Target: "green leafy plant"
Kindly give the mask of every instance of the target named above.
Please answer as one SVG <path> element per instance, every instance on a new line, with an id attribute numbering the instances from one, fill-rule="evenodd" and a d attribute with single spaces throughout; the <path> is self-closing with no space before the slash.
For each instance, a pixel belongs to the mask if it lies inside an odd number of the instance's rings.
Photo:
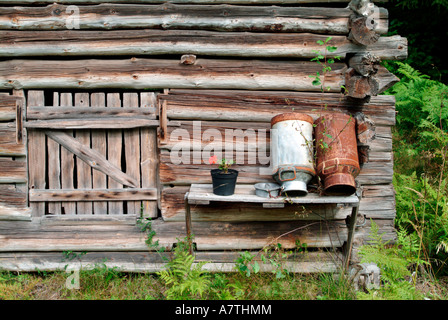
<path id="1" fill-rule="evenodd" d="M 218 168 L 224 173 L 227 174 L 230 167 L 230 166 L 234 164 L 233 160 L 228 160 L 224 158 L 219 161 L 216 155 L 209 157 L 209 163 L 212 164 L 218 164 Z"/>
<path id="2" fill-rule="evenodd" d="M 154 241 L 154 237 L 156 236 L 156 232 L 153 230 L 152 225 L 152 221 L 148 219 L 140 218 L 139 218 L 136 223 L 138 227 L 140 227 L 141 232 L 146 234 L 146 237 L 145 242 L 149 249 L 155 250 L 158 253 L 162 260 L 166 261 L 169 259 L 164 255 L 162 253 L 166 252 L 165 247 L 160 246 L 159 240 Z"/>
<path id="3" fill-rule="evenodd" d="M 328 58 L 328 53 L 332 53 L 336 51 L 337 47 L 329 45 L 329 43 L 332 38 L 331 36 L 325 39 L 324 41 L 320 40 L 317 41 L 317 44 L 324 47 L 323 53 L 321 50 L 313 50 L 316 56 L 312 58 L 311 61 L 315 62 L 322 66 L 321 71 L 317 71 L 315 75 L 308 76 L 313 79 L 312 84 L 315 86 L 320 86 L 321 92 L 324 92 L 325 90 L 329 91 L 330 89 L 329 87 L 325 87 L 325 80 L 326 74 L 332 70 L 331 65 L 335 63 L 336 60 L 340 60 L 342 58 L 339 56 L 335 56 L 332 58 Z"/>
<path id="4" fill-rule="evenodd" d="M 394 151 L 396 155 L 395 167 L 401 173 L 411 174 L 414 170 L 419 174 L 425 173 L 431 176 L 437 176 L 442 170 L 441 166 L 446 156 L 446 147 L 448 143 L 448 92 L 448 86 L 440 82 L 433 80 L 407 64 L 399 62 L 394 62 L 398 68 L 396 72 L 402 79 L 385 93 L 396 97 L 397 121 L 395 132 L 395 146 Z"/>
<path id="5" fill-rule="evenodd" d="M 194 263 L 195 259 L 193 255 L 188 252 L 188 240 L 180 241 L 178 240 L 177 245 L 173 251 L 173 257 L 167 264 L 165 269 L 157 273 L 167 287 L 166 294 L 166 298 L 170 300 L 185 300 L 202 298 L 209 288 L 210 282 L 210 275 L 201 268 L 208 262 L 202 262 Z"/>
<path id="6" fill-rule="evenodd" d="M 370 289 L 367 293 L 363 292 L 357 292 L 358 299 L 385 299 L 406 300 L 423 299 L 422 294 L 416 289 L 413 275 L 411 272 L 410 267 L 420 263 L 426 263 L 419 259 L 417 253 L 419 249 L 418 240 L 416 243 L 415 238 L 410 238 L 404 233 L 399 234 L 398 245 L 392 245 L 387 241 L 383 241 L 383 235 L 379 233 L 379 226 L 373 221 L 371 226 L 369 243 L 360 247 L 359 253 L 362 258 L 360 262 L 367 263 L 374 263 L 381 269 L 381 287 L 378 289 Z"/>

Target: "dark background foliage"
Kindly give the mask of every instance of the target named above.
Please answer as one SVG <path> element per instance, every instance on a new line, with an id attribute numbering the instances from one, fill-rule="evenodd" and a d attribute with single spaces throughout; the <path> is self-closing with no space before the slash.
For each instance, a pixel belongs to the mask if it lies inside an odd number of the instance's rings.
<path id="1" fill-rule="evenodd" d="M 409 54 L 408 59 L 404 61 L 423 73 L 429 75 L 433 80 L 438 80 L 444 83 L 448 83 L 448 66 L 447 51 L 445 51 L 448 46 L 445 41 L 448 41 L 448 26 L 447 22 L 448 12 L 448 0 L 388 0 L 390 1 L 382 5 L 389 10 L 390 24 L 390 34 L 398 34 L 408 39 L 409 45 Z"/>

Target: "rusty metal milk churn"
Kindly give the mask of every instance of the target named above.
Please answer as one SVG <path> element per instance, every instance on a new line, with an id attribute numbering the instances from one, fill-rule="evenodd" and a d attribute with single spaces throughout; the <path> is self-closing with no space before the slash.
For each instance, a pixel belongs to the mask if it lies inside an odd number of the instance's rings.
<path id="1" fill-rule="evenodd" d="M 271 120 L 271 139 L 273 139 L 273 147 L 271 154 L 274 180 L 282 186 L 284 192 L 290 195 L 303 196 L 307 194 L 307 184 L 315 175 L 313 163 L 313 118 L 308 115 L 299 113 L 286 113 L 275 116 Z"/>
<path id="2" fill-rule="evenodd" d="M 356 190 L 355 177 L 359 174 L 360 170 L 358 155 L 355 119 L 349 115 L 341 113 L 336 113 L 332 114 L 327 114 L 316 119 L 315 124 L 315 134 L 317 161 L 317 173 L 323 181 L 323 187 L 326 194 L 333 195 L 352 195 Z"/>

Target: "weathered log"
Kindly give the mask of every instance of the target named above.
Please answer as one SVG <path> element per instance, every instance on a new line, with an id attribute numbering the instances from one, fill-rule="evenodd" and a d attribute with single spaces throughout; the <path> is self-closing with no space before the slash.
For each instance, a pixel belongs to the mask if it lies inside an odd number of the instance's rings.
<path id="1" fill-rule="evenodd" d="M 325 41 L 328 36 L 308 33 L 291 33 L 221 32 L 194 30 L 168 30 L 134 29 L 132 30 L 112 30 L 108 31 L 98 30 L 94 31 L 82 30 L 36 31 L 17 31 L 9 30 L 0 32 L 0 56 L 45 56 L 60 55 L 64 56 L 125 55 L 159 55 L 192 54 L 204 56 L 274 57 L 312 58 L 316 56 L 315 51 L 322 51 L 322 46 L 318 45 L 317 41 Z M 400 60 L 407 58 L 407 39 L 397 35 L 389 37 L 381 37 L 378 42 L 367 47 L 362 47 L 354 44 L 344 36 L 334 35 L 329 44 L 338 48 L 333 52 L 327 52 L 326 57 L 331 58 L 338 55 L 344 58 L 347 54 L 368 51 L 384 60 Z"/>
<path id="2" fill-rule="evenodd" d="M 119 221 L 114 224 L 110 223 L 62 225 L 42 225 L 38 223 L 23 223 L 5 221 L 0 224 L 0 252 L 67 251 L 148 251 L 148 247 L 145 241 L 145 236 L 138 226 L 124 224 Z M 334 248 L 341 247 L 347 239 L 347 231 L 344 221 L 338 220 L 334 222 L 320 221 L 311 222 L 306 221 L 228 223 L 230 222 L 193 222 L 194 240 L 199 250 L 260 249 L 267 245 L 280 243 L 285 248 L 295 248 L 298 241 L 305 243 L 310 247 L 325 247 Z M 185 222 L 172 222 L 168 223 L 158 220 L 153 220 L 151 225 L 156 234 L 153 240 L 159 240 L 159 245 L 169 248 L 185 235 Z"/>
<path id="3" fill-rule="evenodd" d="M 321 70 L 321 66 L 313 62 L 305 61 L 275 61 L 253 60 L 220 60 L 198 59 L 194 65 L 182 65 L 176 60 L 148 59 L 138 59 L 134 58 L 123 60 L 87 60 L 65 61 L 39 60 L 12 60 L 0 62 L 0 89 L 17 88 L 82 88 L 86 89 L 99 88 L 131 88 L 135 89 L 158 88 L 223 89 L 243 89 L 311 91 L 320 91 L 319 87 L 313 85 L 309 76 Z M 326 74 L 325 84 L 330 88 L 330 92 L 340 92 L 343 84 L 346 67 L 345 63 L 334 63 L 332 67 L 332 71 Z"/>
<path id="4" fill-rule="evenodd" d="M 122 272 L 137 272 L 154 273 L 163 270 L 171 256 L 172 252 L 87 252 L 75 259 L 61 259 L 61 252 L 40 252 L 0 253 L 0 266 L 1 270 L 16 272 L 55 271 L 68 272 L 74 270 L 91 270 L 99 265 Z M 290 272 L 307 273 L 330 273 L 340 271 L 340 262 L 344 258 L 340 252 L 314 252 L 310 251 L 305 254 L 291 256 L 282 260 L 282 267 Z M 233 251 L 218 252 L 214 251 L 199 251 L 194 253 L 196 262 L 206 262 L 201 269 L 211 272 L 235 272 L 235 260 L 241 257 L 241 252 Z M 257 261 L 260 266 L 260 272 L 274 272 L 274 265 L 264 262 L 256 255 L 253 261 Z"/>
<path id="5" fill-rule="evenodd" d="M 0 121 L 15 120 L 16 120 L 17 112 L 16 108 L 17 108 L 18 103 L 23 103 L 24 98 L 20 97 L 11 95 L 2 95 L 4 94 L 0 95 Z"/>
<path id="6" fill-rule="evenodd" d="M 348 34 L 349 15 L 353 12 L 347 8 L 336 8 L 302 7 L 255 6 L 221 5 L 178 5 L 166 3 L 159 5 L 113 4 L 104 4 L 84 6 L 77 6 L 77 21 L 81 29 L 153 28 L 160 29 L 200 29 L 224 31 L 304 32 L 339 34 Z M 39 30 L 65 30 L 73 25 L 67 25 L 68 21 L 72 21 L 72 10 L 65 5 L 54 4 L 43 7 L 21 7 L 17 6 L 0 8 L 0 29 Z M 377 29 L 382 34 L 387 34 L 388 14 L 386 9 L 380 9 L 381 20 Z"/>
<path id="7" fill-rule="evenodd" d="M 378 71 L 378 73 L 373 77 L 378 80 L 379 87 L 378 91 L 381 93 L 392 87 L 396 83 L 400 82 L 400 79 L 392 73 L 388 71 L 385 67 L 381 66 Z"/>
<path id="8" fill-rule="evenodd" d="M 167 185 L 188 185 L 193 183 L 204 184 L 211 183 L 210 171 L 214 167 L 204 162 L 206 157 L 199 162 L 188 158 L 184 161 L 177 161 L 176 157 L 174 158 L 176 161 L 172 161 L 172 156 L 169 151 L 161 152 L 160 171 L 160 182 Z M 372 185 L 382 183 L 391 183 L 393 172 L 393 161 L 388 162 L 371 162 L 364 164 L 357 179 L 358 183 Z M 261 182 L 272 182 L 272 170 L 269 166 L 269 159 L 263 164 L 248 165 L 247 161 L 233 165 L 232 167 L 239 171 L 238 179 L 238 183 L 247 184 L 253 184 Z M 198 157 L 203 156 L 202 152 L 198 151 Z M 194 153 L 190 151 L 190 156 Z"/>
<path id="9" fill-rule="evenodd" d="M 364 53 L 360 53 L 355 55 L 349 59 L 348 63 L 349 67 L 353 68 L 356 72 L 362 76 L 366 77 L 370 77 L 374 75 L 378 72 L 380 65 L 381 59 L 377 56 L 368 51 Z"/>
<path id="10" fill-rule="evenodd" d="M 0 183 L 27 183 L 27 166 L 26 159 L 22 158 L 17 158 L 15 161 L 10 158 L 0 158 Z"/>
<path id="11" fill-rule="evenodd" d="M 365 144 L 375 139 L 376 132 L 375 131 L 375 123 L 370 119 L 366 117 L 363 113 L 359 112 L 353 115 L 356 121 L 356 128 L 357 138 L 359 142 Z"/>
<path id="12" fill-rule="evenodd" d="M 351 10 L 353 10 L 356 14 L 364 16 L 367 16 L 371 14 L 372 7 L 373 3 L 372 4 L 371 0 L 351 0 L 348 6 Z"/>
<path id="13" fill-rule="evenodd" d="M 379 84 L 376 78 L 363 76 L 356 73 L 355 69 L 349 68 L 346 73 L 345 78 L 345 87 L 347 96 L 357 99 L 364 99 L 369 98 L 373 96 L 377 96 L 380 92 L 379 91 Z"/>
<path id="14" fill-rule="evenodd" d="M 0 184 L 0 202 L 3 206 L 11 208 L 26 208 L 27 192 L 17 187 L 13 184 Z M 6 208 L 3 214 L 7 214 Z"/>
<path id="15" fill-rule="evenodd" d="M 159 94 L 158 98 L 162 101 L 167 101 L 167 116 L 169 120 L 188 120 L 242 122 L 262 122 L 269 123 L 272 117 L 284 112 L 304 112 L 315 118 L 319 117 L 323 112 L 362 112 L 374 121 L 376 125 L 391 126 L 395 124 L 395 97 L 383 95 L 372 97 L 369 103 L 358 102 L 336 93 L 327 93 L 323 95 L 319 93 L 301 92 L 267 91 L 219 90 L 170 90 L 170 94 Z M 257 129 L 256 124 L 248 124 L 245 129 L 250 128 Z"/>
<path id="16" fill-rule="evenodd" d="M 381 35 L 375 30 L 368 27 L 369 18 L 364 16 L 352 15 L 349 20 L 349 24 L 350 32 L 347 38 L 354 43 L 359 45 L 366 46 L 371 45 L 377 42 Z"/>

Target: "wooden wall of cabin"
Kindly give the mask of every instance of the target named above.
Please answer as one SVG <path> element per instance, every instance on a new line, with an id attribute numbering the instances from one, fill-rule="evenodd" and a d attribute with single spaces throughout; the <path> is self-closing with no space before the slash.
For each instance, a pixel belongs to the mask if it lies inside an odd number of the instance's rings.
<path id="1" fill-rule="evenodd" d="M 395 198 L 392 184 L 393 164 L 391 130 L 395 120 L 394 99 L 380 94 L 399 80 L 379 64 L 383 60 L 400 60 L 407 56 L 407 40 L 399 36 L 387 36 L 388 20 L 387 10 L 378 7 L 373 16 L 363 17 L 363 9 L 348 1 L 264 0 L 255 5 L 249 0 L 180 0 L 174 1 L 142 0 L 135 4 L 96 0 L 83 1 L 65 0 L 57 4 L 44 0 L 0 0 L 0 89 L 17 96 L 42 91 L 94 94 L 100 92 L 128 91 L 142 93 L 149 89 L 154 92 L 158 109 L 154 120 L 159 121 L 157 198 L 159 214 L 152 224 L 163 243 L 169 246 L 185 234 L 183 198 L 191 183 L 210 183 L 209 164 L 173 165 L 169 156 L 173 146 L 171 138 L 176 129 L 186 130 L 194 140 L 193 123 L 200 120 L 202 130 L 254 129 L 257 134 L 266 131 L 269 139 L 269 119 L 284 111 L 305 112 L 315 117 L 325 104 L 331 112 L 337 110 L 355 114 L 360 112 L 373 122 L 370 132 L 375 131 L 375 137 L 358 135 L 363 165 L 358 180 L 362 197 L 360 209 L 361 217 L 354 237 L 357 247 L 368 239 L 371 220 L 376 222 L 387 239 L 394 239 Z M 255 205 L 214 205 L 192 208 L 198 251 L 258 249 L 292 229 L 299 231 L 277 239 L 286 246 L 294 246 L 297 240 L 316 248 L 341 248 L 347 237 L 345 219 L 348 213 L 347 208 L 293 208 L 261 210 Z M 51 222 L 51 232 L 33 223 L 0 222 L 3 239 L 0 249 L 6 262 L 9 252 L 81 250 L 115 253 L 118 262 L 124 259 L 118 252 L 143 252 L 148 249 L 138 228 L 114 219 L 106 223 L 94 214 L 88 223 L 67 219 L 63 224 Z M 325 93 L 312 83 L 311 76 L 321 71 L 322 66 L 310 60 L 323 48 L 317 41 L 325 41 L 330 35 L 329 45 L 336 47 L 335 52 L 327 52 L 327 58 L 342 57 L 332 67 L 325 80 Z M 235 166 L 240 170 L 239 183 L 252 184 L 259 181 L 272 181 L 269 176 L 258 174 L 261 163 L 243 163 Z M 2 183 L 2 203 L 8 203 L 11 187 L 20 195 L 19 207 L 24 208 L 30 181 L 22 180 L 13 184 Z M 23 175 L 25 161 L 26 147 L 19 145 L 22 151 L 13 158 L 4 158 L 5 168 L 13 166 Z M 11 143 L 13 116 L 0 124 L 5 127 L 0 150 Z M 46 212 L 63 199 L 60 192 L 47 196 Z M 62 119 L 52 122 L 58 129 L 65 128 Z M 39 132 L 38 123 L 29 123 L 29 130 Z M 367 18 L 375 28 L 365 28 Z M 204 147 L 210 141 L 194 141 Z M 66 236 L 58 238 L 61 230 L 68 232 Z M 26 122 L 46 120 L 24 118 Z M 39 117 L 40 110 L 36 109 L 33 116 Z M 89 228 L 100 232 L 93 236 Z M 39 206 L 38 202 L 31 201 L 31 206 Z M 246 149 L 251 143 L 243 142 Z M 44 249 L 49 242 L 51 249 Z"/>

